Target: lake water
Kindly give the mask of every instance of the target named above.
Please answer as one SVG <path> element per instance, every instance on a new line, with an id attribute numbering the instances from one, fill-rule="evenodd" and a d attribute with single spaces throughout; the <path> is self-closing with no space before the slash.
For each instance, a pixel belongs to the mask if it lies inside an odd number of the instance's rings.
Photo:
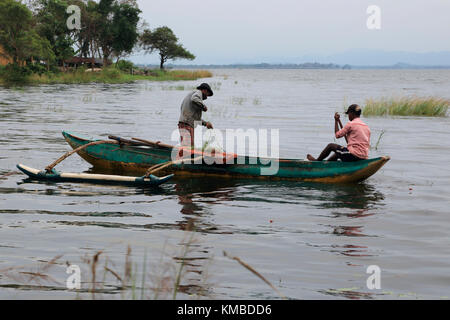
<path id="1" fill-rule="evenodd" d="M 110 134 L 174 143 L 170 139 L 178 120 L 180 103 L 189 90 L 202 81 L 210 82 L 216 94 L 205 102 L 210 110 L 203 116 L 219 129 L 255 128 L 280 129 L 280 157 L 305 158 L 307 153 L 318 154 L 327 143 L 334 142 L 334 111 L 342 112 L 345 105 L 383 96 L 428 95 L 450 98 L 450 70 L 212 70 L 214 77 L 206 80 L 179 82 L 142 82 L 120 85 L 59 85 L 0 90 L 0 260 L 0 298 L 90 299 L 92 284 L 92 256 L 101 250 L 95 280 L 98 291 L 95 298 L 108 299 L 137 298 L 155 298 L 155 288 L 159 298 L 172 298 L 171 289 L 180 267 L 180 262 L 184 261 L 178 298 L 235 299 L 271 299 L 280 297 L 275 291 L 239 263 L 224 256 L 223 251 L 244 261 L 265 277 L 286 297 L 296 299 L 443 299 L 450 297 L 450 191 L 450 118 L 395 117 L 362 119 L 372 128 L 372 145 L 379 148 L 371 150 L 371 157 L 388 155 L 393 159 L 375 175 L 363 183 L 351 185 L 327 185 L 296 182 L 216 179 L 176 179 L 158 189 L 152 189 L 65 183 L 55 184 L 24 181 L 24 176 L 14 172 L 17 162 L 41 169 L 70 149 L 60 133 L 63 129 L 100 139 Z M 78 293 L 66 289 L 66 263 L 80 266 L 82 291 Z M 91 166 L 75 154 L 56 168 L 61 171 L 84 172 Z M 381 289 L 370 290 L 366 285 L 367 267 L 377 265 L 381 272 Z M 131 265 L 130 289 L 125 292 L 119 290 L 121 283 L 111 272 L 105 270 L 105 265 L 124 280 L 125 266 Z"/>

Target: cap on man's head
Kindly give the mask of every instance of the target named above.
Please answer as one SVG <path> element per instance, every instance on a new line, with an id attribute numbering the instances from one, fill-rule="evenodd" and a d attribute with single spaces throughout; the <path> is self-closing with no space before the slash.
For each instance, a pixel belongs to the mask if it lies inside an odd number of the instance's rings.
<path id="1" fill-rule="evenodd" d="M 200 90 L 204 89 L 208 91 L 209 96 L 213 96 L 213 92 L 210 86 L 206 83 L 202 83 L 201 85 L 196 88 L 199 90 Z"/>
<path id="2" fill-rule="evenodd" d="M 354 105 L 350 105 L 345 113 L 347 114 L 352 113 L 358 116 L 362 115 L 361 114 L 361 110 L 362 111 L 360 106 L 356 104 L 352 104 Z"/>

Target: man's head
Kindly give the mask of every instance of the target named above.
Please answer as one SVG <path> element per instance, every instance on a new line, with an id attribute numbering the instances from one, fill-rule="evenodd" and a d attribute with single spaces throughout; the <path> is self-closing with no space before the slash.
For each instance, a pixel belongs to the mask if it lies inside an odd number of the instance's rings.
<path id="1" fill-rule="evenodd" d="M 213 92 L 210 86 L 206 83 L 202 83 L 201 85 L 197 87 L 197 89 L 202 91 L 204 101 L 205 100 L 206 100 L 208 96 L 213 96 Z"/>
<path id="2" fill-rule="evenodd" d="M 362 111 L 360 106 L 356 104 L 351 104 L 353 105 L 350 105 L 346 112 L 346 113 L 348 116 L 350 121 L 351 121 L 356 118 L 360 117 Z"/>

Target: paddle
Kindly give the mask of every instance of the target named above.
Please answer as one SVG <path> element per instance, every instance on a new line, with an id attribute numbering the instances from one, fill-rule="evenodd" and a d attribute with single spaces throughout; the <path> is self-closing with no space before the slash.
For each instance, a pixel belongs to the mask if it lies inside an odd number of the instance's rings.
<path id="1" fill-rule="evenodd" d="M 147 140 L 136 138 L 132 138 L 132 140 L 127 139 L 111 135 L 108 136 L 109 139 L 117 141 L 122 144 L 127 144 L 135 146 L 148 146 L 162 148 L 166 149 L 170 149 L 174 148 L 174 146 L 161 143 L 162 142 L 155 142 Z"/>
<path id="2" fill-rule="evenodd" d="M 343 125 L 339 117 L 338 120 L 337 118 L 339 130 L 342 130 L 344 126 Z M 345 134 L 345 139 L 348 145 L 348 140 L 346 135 Z"/>
<path id="3" fill-rule="evenodd" d="M 146 146 L 147 144 L 142 143 L 138 143 L 138 142 L 123 138 L 111 135 L 108 136 L 109 139 L 117 141 L 120 144 L 127 144 L 135 146 Z"/>

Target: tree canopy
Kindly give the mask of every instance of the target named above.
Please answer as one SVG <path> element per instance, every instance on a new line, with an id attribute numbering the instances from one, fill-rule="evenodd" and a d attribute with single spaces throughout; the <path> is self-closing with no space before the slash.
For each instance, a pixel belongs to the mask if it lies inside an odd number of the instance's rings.
<path id="1" fill-rule="evenodd" d="M 141 11 L 138 7 L 136 0 L 0 0 L 0 44 L 3 48 L 4 55 L 13 60 L 14 63 L 23 65 L 25 61 L 46 61 L 47 66 L 63 66 L 65 61 L 76 55 L 84 58 L 101 59 L 106 67 L 114 58 L 118 63 L 120 59 L 131 54 L 139 44 L 148 53 L 158 52 L 160 59 L 160 68 L 164 70 L 164 65 L 168 60 L 185 59 L 194 60 L 195 56 L 181 45 L 178 39 L 170 28 L 166 26 L 160 27 L 153 30 L 147 29 L 140 33 L 142 22 L 140 18 Z M 73 5 L 79 7 L 79 27 L 70 28 L 70 20 L 74 15 L 66 10 Z"/>
<path id="2" fill-rule="evenodd" d="M 73 0 L 69 3 L 79 6 L 81 10 L 81 29 L 75 35 L 78 48 L 80 55 L 86 57 L 98 57 L 103 59 L 105 66 L 114 57 L 118 60 L 122 57 L 131 54 L 133 50 L 138 42 L 139 35 L 138 30 L 139 16 L 141 12 L 135 1 L 103 0 L 97 2 L 91 1 Z"/>
<path id="3" fill-rule="evenodd" d="M 73 56 L 75 53 L 73 46 L 75 42 L 73 38 L 74 32 L 67 29 L 67 25 L 66 21 L 68 16 L 66 10 L 68 6 L 68 2 L 63 0 L 36 0 L 34 4 L 36 12 L 35 14 L 38 34 L 48 40 L 55 55 L 56 61 L 63 61 Z"/>
<path id="4" fill-rule="evenodd" d="M 55 56 L 50 44 L 48 40 L 39 36 L 35 29 L 34 20 L 31 11 L 22 3 L 12 0 L 0 0 L 0 45 L 4 48 L 5 54 L 12 58 L 14 64 L 21 64 L 28 59 L 35 57 L 50 61 L 54 60 Z"/>
<path id="5" fill-rule="evenodd" d="M 162 26 L 164 27 L 159 27 L 152 31 L 148 29 L 144 30 L 140 40 L 142 46 L 147 53 L 152 53 L 156 51 L 159 53 L 160 59 L 160 69 L 164 69 L 164 63 L 169 60 L 184 59 L 192 60 L 196 57 L 179 43 L 178 44 L 178 39 L 170 28 L 166 26 Z"/>

